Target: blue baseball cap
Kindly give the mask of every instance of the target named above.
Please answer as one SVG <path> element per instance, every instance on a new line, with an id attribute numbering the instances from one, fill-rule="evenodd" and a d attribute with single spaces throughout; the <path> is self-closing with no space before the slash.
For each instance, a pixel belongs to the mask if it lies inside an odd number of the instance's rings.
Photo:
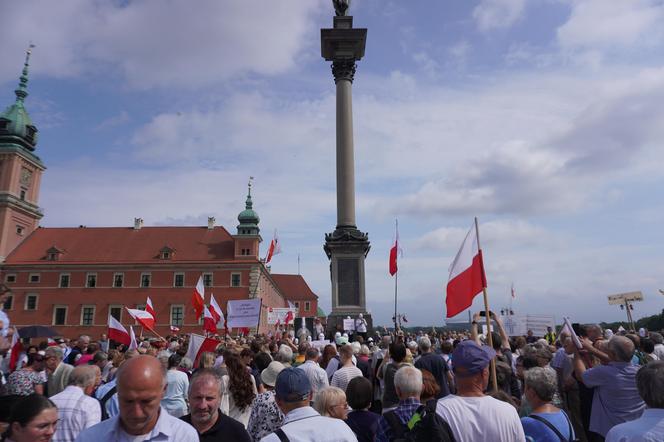
<path id="1" fill-rule="evenodd" d="M 278 374 L 275 385 L 275 394 L 277 399 L 286 402 L 299 402 L 308 399 L 312 389 L 309 379 L 304 370 L 296 368 L 290 367 L 284 369 Z"/>
<path id="2" fill-rule="evenodd" d="M 496 356 L 496 352 L 491 347 L 484 345 L 480 346 L 474 340 L 466 340 L 459 343 L 452 353 L 452 363 L 455 373 L 462 376 L 465 374 L 469 375 L 473 375 L 480 372 L 489 365 L 491 360 Z"/>

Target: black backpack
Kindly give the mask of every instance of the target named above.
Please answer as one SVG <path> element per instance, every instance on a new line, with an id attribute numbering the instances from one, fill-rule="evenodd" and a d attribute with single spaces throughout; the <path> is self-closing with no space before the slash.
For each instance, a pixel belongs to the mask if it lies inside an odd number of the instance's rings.
<path id="1" fill-rule="evenodd" d="M 455 442 L 455 439 L 448 423 L 439 415 L 435 411 L 435 402 L 433 401 L 426 405 L 420 405 L 407 424 L 403 424 L 394 410 L 384 414 L 384 416 L 391 429 L 392 433 L 391 442 Z"/>

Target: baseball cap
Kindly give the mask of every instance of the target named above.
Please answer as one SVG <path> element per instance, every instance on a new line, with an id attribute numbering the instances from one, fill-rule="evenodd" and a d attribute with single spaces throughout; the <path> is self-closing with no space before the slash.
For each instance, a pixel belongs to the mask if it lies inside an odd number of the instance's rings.
<path id="1" fill-rule="evenodd" d="M 304 370 L 292 367 L 289 367 L 284 369 L 278 374 L 275 385 L 275 392 L 276 398 L 285 402 L 299 402 L 308 399 L 311 392 L 311 385 L 309 379 Z"/>
<path id="2" fill-rule="evenodd" d="M 475 342 L 471 340 L 466 340 L 459 343 L 452 353 L 452 363 L 456 374 L 459 375 L 457 370 L 460 368 L 466 373 L 470 375 L 477 374 L 489 365 L 491 360 L 496 356 L 496 352 L 488 346 L 484 345 L 480 346 Z"/>

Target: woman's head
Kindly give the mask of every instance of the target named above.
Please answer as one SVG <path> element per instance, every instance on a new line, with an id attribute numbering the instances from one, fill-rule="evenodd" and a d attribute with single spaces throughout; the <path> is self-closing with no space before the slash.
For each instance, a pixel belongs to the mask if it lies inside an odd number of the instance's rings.
<path id="1" fill-rule="evenodd" d="M 16 442 L 46 442 L 50 441 L 55 431 L 58 418 L 58 414 L 55 404 L 43 395 L 33 394 L 20 399 L 12 406 L 9 421 L 9 426 L 6 435 Z"/>
<path id="2" fill-rule="evenodd" d="M 394 362 L 400 363 L 404 361 L 407 355 L 406 348 L 404 344 L 400 342 L 396 342 L 391 344 L 389 348 L 390 357 L 392 358 Z"/>
<path id="3" fill-rule="evenodd" d="M 44 369 L 44 356 L 43 356 L 38 353 L 32 353 L 27 355 L 27 361 L 26 366 L 32 367 L 35 371 L 40 371 Z"/>
<path id="4" fill-rule="evenodd" d="M 182 360 L 182 356 L 176 353 L 171 354 L 168 359 L 168 364 L 167 368 L 170 369 L 179 367 L 180 364 Z"/>
<path id="5" fill-rule="evenodd" d="M 198 368 L 212 368 L 214 364 L 216 358 L 214 353 L 210 352 L 203 352 L 199 360 L 199 363 Z"/>
<path id="6" fill-rule="evenodd" d="M 421 394 L 421 402 L 425 403 L 429 400 L 437 398 L 440 392 L 440 387 L 432 373 L 427 370 L 421 370 L 422 374 L 423 388 Z"/>
<path id="7" fill-rule="evenodd" d="M 532 404 L 538 400 L 545 403 L 551 402 L 557 389 L 557 377 L 555 372 L 553 369 L 546 367 L 535 367 L 524 372 L 525 386 L 525 393 L 530 403 Z"/>
<path id="8" fill-rule="evenodd" d="M 372 386 L 370 381 L 366 377 L 360 376 L 352 379 L 348 384 L 346 390 L 346 395 L 349 406 L 354 410 L 364 410 L 370 407 L 372 402 Z"/>
<path id="9" fill-rule="evenodd" d="M 336 387 L 325 387 L 318 392 L 314 401 L 314 408 L 322 416 L 330 417 L 345 420 L 348 414 L 348 405 L 344 391 Z"/>
<path id="10" fill-rule="evenodd" d="M 224 355 L 224 362 L 228 371 L 229 381 L 229 388 L 236 406 L 242 410 L 251 405 L 255 396 L 252 377 L 247 368 L 236 354 L 227 351 Z"/>

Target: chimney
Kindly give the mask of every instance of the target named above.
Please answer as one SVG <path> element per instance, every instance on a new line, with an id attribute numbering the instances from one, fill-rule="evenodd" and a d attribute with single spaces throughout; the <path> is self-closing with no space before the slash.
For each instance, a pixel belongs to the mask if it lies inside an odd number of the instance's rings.
<path id="1" fill-rule="evenodd" d="M 216 221 L 215 217 L 208 217 L 208 224 L 207 228 L 210 230 L 212 230 L 214 227 Z"/>
<path id="2" fill-rule="evenodd" d="M 141 218 L 135 218 L 134 221 L 134 230 L 139 230 L 142 228 L 143 224 L 143 219 Z"/>

